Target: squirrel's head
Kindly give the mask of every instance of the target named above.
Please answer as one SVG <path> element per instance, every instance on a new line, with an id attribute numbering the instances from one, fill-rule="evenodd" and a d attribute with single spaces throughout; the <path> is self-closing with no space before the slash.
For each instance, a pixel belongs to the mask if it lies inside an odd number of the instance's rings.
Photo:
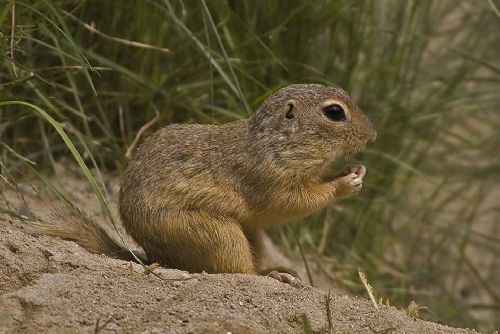
<path id="1" fill-rule="evenodd" d="M 270 95 L 260 106 L 250 120 L 250 132 L 254 138 L 256 144 L 263 150 L 270 152 L 273 160 L 281 165 L 293 168 L 303 168 L 321 166 L 338 159 L 345 158 L 351 154 L 364 148 L 367 142 L 375 140 L 376 132 L 372 123 L 360 110 L 345 91 L 336 87 L 331 87 L 315 84 L 293 84 L 285 87 Z"/>

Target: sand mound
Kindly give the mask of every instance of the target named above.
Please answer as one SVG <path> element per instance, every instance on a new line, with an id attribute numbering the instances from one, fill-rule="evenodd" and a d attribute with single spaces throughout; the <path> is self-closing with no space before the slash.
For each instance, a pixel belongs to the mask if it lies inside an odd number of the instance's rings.
<path id="1" fill-rule="evenodd" d="M 160 269 L 155 272 L 162 278 L 144 274 L 141 266 L 89 253 L 74 243 L 50 237 L 32 235 L 23 224 L 4 217 L 0 222 L 0 333 L 84 333 L 88 332 L 165 333 L 304 333 L 304 314 L 309 319 L 312 330 L 316 333 L 329 333 L 326 308 L 326 292 L 315 288 L 297 289 L 270 278 L 249 275 L 211 274 L 189 274 L 178 270 Z M 331 315 L 335 333 L 476 333 L 469 330 L 455 329 L 432 323 L 410 318 L 403 312 L 391 307 L 376 309 L 366 300 L 351 297 L 339 292 L 331 292 Z M 185 279 L 177 282 L 168 279 Z"/>

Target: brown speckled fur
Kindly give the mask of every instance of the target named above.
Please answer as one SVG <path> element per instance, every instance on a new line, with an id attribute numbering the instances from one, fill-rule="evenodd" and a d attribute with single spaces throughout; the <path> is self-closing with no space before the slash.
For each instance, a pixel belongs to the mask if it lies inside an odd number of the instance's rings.
<path id="1" fill-rule="evenodd" d="M 145 140 L 128 166 L 122 178 L 119 202 L 120 215 L 126 230 L 135 241 L 143 247 L 149 260 L 159 262 L 167 266 L 194 272 L 256 273 L 261 268 L 260 231 L 267 226 L 285 223 L 310 214 L 337 199 L 360 190 L 346 181 L 345 173 L 333 177 L 328 175 L 329 164 L 363 148 L 369 140 L 375 139 L 376 133 L 372 124 L 343 90 L 333 87 L 300 84 L 284 87 L 268 97 L 250 118 L 222 125 L 175 124 L 164 127 Z M 331 121 L 321 112 L 325 104 L 337 103 L 344 106 L 347 117 L 346 121 Z M 116 245 L 105 245 L 110 240 L 98 237 L 105 244 L 90 251 L 108 253 L 112 249 L 116 254 Z M 291 108 L 292 118 L 285 117 Z"/>

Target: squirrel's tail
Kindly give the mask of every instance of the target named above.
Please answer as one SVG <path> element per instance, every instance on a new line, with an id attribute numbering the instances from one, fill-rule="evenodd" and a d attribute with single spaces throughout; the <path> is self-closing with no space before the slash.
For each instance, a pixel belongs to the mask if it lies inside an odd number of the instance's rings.
<path id="1" fill-rule="evenodd" d="M 103 227 L 81 210 L 73 206 L 67 205 L 53 209 L 50 216 L 47 220 L 35 222 L 33 226 L 36 231 L 42 234 L 53 236 L 76 242 L 90 252 L 97 254 L 104 254 L 110 257 L 124 260 L 137 262 L 137 260 L 131 252 L 125 246 L 118 242 L 105 231 Z M 145 261 L 143 256 L 134 253 L 141 261 Z"/>

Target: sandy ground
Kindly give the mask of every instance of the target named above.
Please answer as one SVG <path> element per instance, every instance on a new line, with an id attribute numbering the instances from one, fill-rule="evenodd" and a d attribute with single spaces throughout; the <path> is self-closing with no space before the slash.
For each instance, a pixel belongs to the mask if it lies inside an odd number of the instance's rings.
<path id="1" fill-rule="evenodd" d="M 307 333 L 304 329 L 304 317 L 308 318 L 313 333 L 478 333 L 471 330 L 453 328 L 412 318 L 396 308 L 383 306 L 377 309 L 367 300 L 351 297 L 344 292 L 335 290 L 331 292 L 330 308 L 332 332 L 329 325 L 326 305 L 327 291 L 309 287 L 297 289 L 268 277 L 237 274 L 190 274 L 176 270 L 160 268 L 153 274 L 146 275 L 140 265 L 88 253 L 75 243 L 31 233 L 28 225 L 4 214 L 0 219 L 0 333 L 253 333 Z M 46 204 L 54 202 L 42 187 L 21 185 L 26 204 L 14 193 L 5 193 L 11 204 L 10 209 L 22 215 L 41 214 L 47 210 Z M 85 182 L 60 175 L 52 181 L 67 190 L 69 198 L 79 204 L 90 214 L 97 216 L 102 214 Z M 111 180 L 107 185 L 113 199 L 117 191 L 117 183 Z"/>
<path id="2" fill-rule="evenodd" d="M 89 333 L 93 332 L 162 333 L 304 333 L 303 314 L 307 316 L 315 333 L 329 333 L 326 309 L 326 292 L 315 288 L 298 289 L 266 277 L 237 274 L 190 274 L 176 270 L 160 269 L 156 272 L 160 277 L 144 274 L 142 268 L 138 265 L 89 253 L 74 243 L 44 236 L 35 236 L 27 233 L 22 224 L 2 219 L 0 223 L 0 256 L 2 265 L 0 269 L 0 333 Z M 333 325 L 336 333 L 475 333 L 464 329 L 454 329 L 440 325 L 410 318 L 403 312 L 392 307 L 383 307 L 376 309 L 366 300 L 351 297 L 339 292 L 332 292 L 330 305 Z M 176 282 L 168 279 L 185 279 Z"/>

